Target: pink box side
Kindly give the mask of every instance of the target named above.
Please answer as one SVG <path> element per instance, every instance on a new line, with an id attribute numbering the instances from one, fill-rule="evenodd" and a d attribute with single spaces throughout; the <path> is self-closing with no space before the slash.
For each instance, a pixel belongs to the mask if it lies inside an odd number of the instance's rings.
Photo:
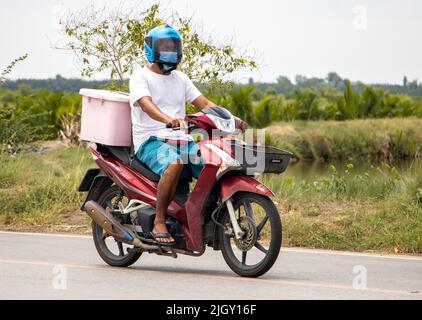
<path id="1" fill-rule="evenodd" d="M 131 146 L 131 110 L 128 102 L 119 102 L 102 99 L 93 98 L 84 96 L 83 99 L 82 115 L 81 134 L 81 139 L 84 141 L 94 142 L 106 145 L 115 146 Z"/>

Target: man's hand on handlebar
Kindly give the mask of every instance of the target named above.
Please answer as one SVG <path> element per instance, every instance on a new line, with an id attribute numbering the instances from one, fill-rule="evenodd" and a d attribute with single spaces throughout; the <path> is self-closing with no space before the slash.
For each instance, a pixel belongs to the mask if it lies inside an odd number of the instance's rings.
<path id="1" fill-rule="evenodd" d="M 243 133 L 244 131 L 245 133 L 246 129 L 248 129 L 249 126 L 247 122 L 243 121 L 242 120 L 241 129 Z"/>
<path id="2" fill-rule="evenodd" d="M 183 128 L 185 127 L 185 123 L 183 119 L 172 119 L 172 120 L 168 122 L 166 127 L 169 128 Z"/>
<path id="3" fill-rule="evenodd" d="M 245 130 L 249 127 L 248 123 L 237 117 L 233 117 L 235 118 L 235 125 L 236 129 L 242 131 L 240 132 L 245 132 Z"/>

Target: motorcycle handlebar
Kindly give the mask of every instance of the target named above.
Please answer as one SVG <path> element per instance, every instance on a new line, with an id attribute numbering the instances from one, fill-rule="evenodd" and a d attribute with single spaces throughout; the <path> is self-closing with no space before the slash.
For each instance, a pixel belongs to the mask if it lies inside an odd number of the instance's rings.
<path id="1" fill-rule="evenodd" d="M 177 131 L 182 129 L 183 128 L 181 127 L 172 127 L 172 125 L 171 124 L 167 124 L 166 127 L 168 129 L 172 129 L 173 131 Z M 184 127 L 183 129 L 187 129 L 192 130 L 196 128 L 196 126 L 192 124 L 188 125 L 186 128 Z"/>

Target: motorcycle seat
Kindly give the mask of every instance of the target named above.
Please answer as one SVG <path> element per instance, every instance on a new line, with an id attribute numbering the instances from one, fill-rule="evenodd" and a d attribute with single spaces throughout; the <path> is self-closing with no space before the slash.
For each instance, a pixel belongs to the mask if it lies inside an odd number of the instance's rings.
<path id="1" fill-rule="evenodd" d="M 161 177 L 152 171 L 143 163 L 135 157 L 131 162 L 131 149 L 132 148 L 128 147 L 103 146 L 101 148 L 106 148 L 111 154 L 125 164 L 141 174 L 151 181 L 157 183 L 159 182 Z M 192 176 L 188 167 L 185 166 L 181 176 L 181 180 L 185 182 L 192 182 Z"/>

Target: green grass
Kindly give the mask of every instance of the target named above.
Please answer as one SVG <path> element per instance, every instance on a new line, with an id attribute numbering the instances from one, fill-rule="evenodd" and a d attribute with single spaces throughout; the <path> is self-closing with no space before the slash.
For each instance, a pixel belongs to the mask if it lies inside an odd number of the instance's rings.
<path id="1" fill-rule="evenodd" d="M 84 196 L 75 192 L 87 168 L 94 165 L 88 151 L 83 148 L 61 148 L 43 154 L 27 153 L 14 156 L 6 155 L 0 155 L 0 161 L 2 165 L 0 172 L 0 214 L 4 223 L 9 224 L 21 223 L 34 224 L 47 224 L 57 222 L 57 213 L 77 211 Z"/>
<path id="2" fill-rule="evenodd" d="M 298 159 L 319 160 L 342 160 L 351 161 L 376 159 L 382 154 L 391 154 L 394 159 L 412 159 L 422 154 L 422 119 L 416 118 L 396 118 L 392 119 L 376 119 L 341 121 L 301 121 L 276 123 L 267 129 L 267 142 L 292 151 Z"/>

